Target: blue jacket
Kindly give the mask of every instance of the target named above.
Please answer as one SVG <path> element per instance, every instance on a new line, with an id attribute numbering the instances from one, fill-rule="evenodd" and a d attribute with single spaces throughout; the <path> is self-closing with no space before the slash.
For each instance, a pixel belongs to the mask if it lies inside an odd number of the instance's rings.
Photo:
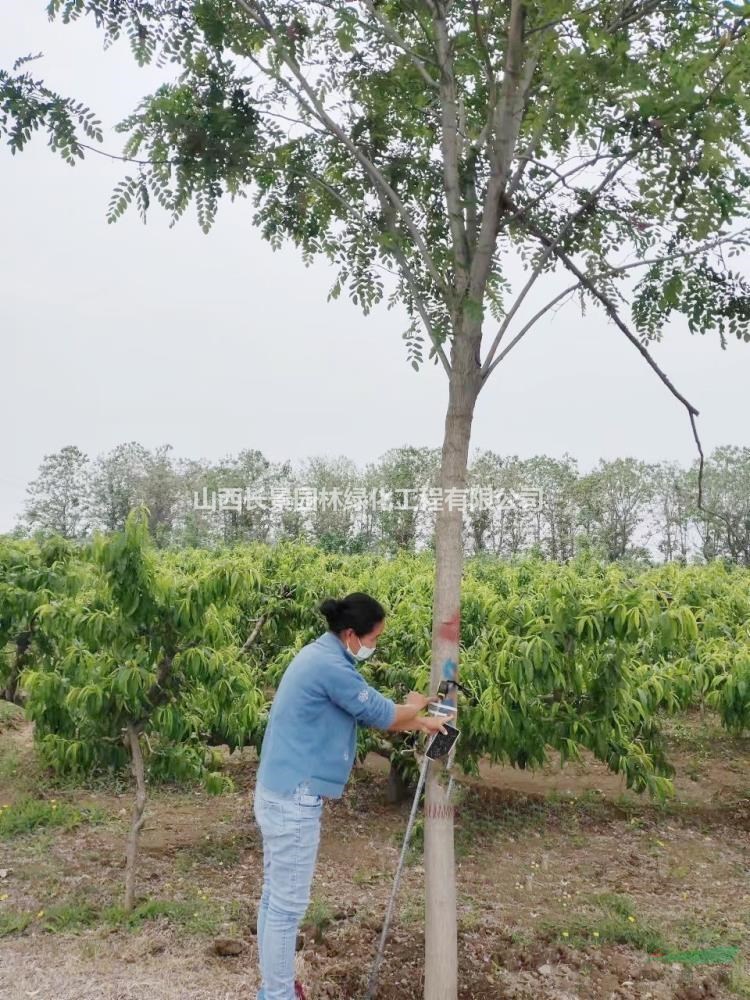
<path id="1" fill-rule="evenodd" d="M 358 723 L 386 730 L 395 721 L 396 704 L 368 684 L 356 668 L 356 660 L 334 633 L 329 631 L 305 646 L 296 654 L 284 673 L 273 700 L 262 745 L 257 780 L 268 789 L 281 794 L 291 793 L 302 781 L 308 785 L 310 793 L 340 799 L 354 763 Z"/>

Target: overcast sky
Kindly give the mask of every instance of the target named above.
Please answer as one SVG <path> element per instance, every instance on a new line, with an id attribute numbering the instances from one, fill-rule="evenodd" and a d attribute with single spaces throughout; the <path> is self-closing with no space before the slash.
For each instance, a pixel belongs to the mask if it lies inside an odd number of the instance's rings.
<path id="1" fill-rule="evenodd" d="M 408 365 L 403 344 L 404 313 L 381 306 L 367 318 L 348 301 L 325 302 L 335 272 L 322 261 L 307 270 L 292 245 L 275 254 L 252 228 L 250 204 L 225 202 L 211 235 L 202 235 L 191 212 L 172 230 L 158 210 L 144 227 L 134 213 L 109 226 L 104 217 L 112 187 L 123 175 L 123 165 L 92 155 L 72 169 L 49 151 L 41 135 L 19 157 L 0 149 L 2 317 L 0 419 L 0 531 L 11 529 L 43 456 L 72 443 L 92 457 L 133 439 L 150 448 L 169 442 L 178 456 L 215 459 L 255 447 L 274 460 L 345 454 L 362 465 L 398 445 L 440 445 L 448 386 L 441 370 L 430 366 L 416 374 Z M 518 456 L 573 454 L 584 471 L 602 458 L 675 459 L 688 465 L 696 455 L 687 415 L 616 328 L 591 307 L 583 318 L 575 301 L 536 326 L 496 371 L 478 403 L 472 445 Z M 159 79 L 154 70 L 138 70 L 124 43 L 105 53 L 92 24 L 49 25 L 43 0 L 3 0 L 0 16 L 0 67 L 29 52 L 45 52 L 32 69 L 52 86 L 89 104 L 108 127 L 122 118 Z M 699 426 L 706 453 L 720 444 L 748 445 L 750 344 L 734 342 L 722 353 L 717 336 L 693 337 L 681 321 L 672 325 L 652 352 L 676 385 L 700 410 Z M 104 148 L 119 153 L 123 138 L 109 133 Z"/>

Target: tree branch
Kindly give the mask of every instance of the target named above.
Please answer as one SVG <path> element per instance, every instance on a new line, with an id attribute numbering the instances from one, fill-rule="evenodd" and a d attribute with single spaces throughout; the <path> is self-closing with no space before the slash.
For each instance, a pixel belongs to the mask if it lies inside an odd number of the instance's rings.
<path id="1" fill-rule="evenodd" d="M 726 243 L 738 242 L 738 237 L 746 232 L 750 232 L 750 226 L 737 233 L 712 241 L 704 246 L 656 258 L 649 258 L 620 266 L 608 265 L 608 269 L 591 278 L 593 282 L 599 277 L 617 276 L 621 272 L 634 268 L 653 264 L 657 264 L 708 251 Z M 582 287 L 581 282 L 577 281 L 557 295 L 533 316 L 486 370 L 482 380 L 486 381 L 491 373 L 510 351 L 530 329 L 534 326 L 539 319 L 568 295 Z"/>
<path id="2" fill-rule="evenodd" d="M 554 239 L 550 241 L 528 280 L 505 317 L 491 345 L 481 369 L 482 380 L 485 380 L 492 365 L 492 360 L 501 340 L 525 298 L 541 274 L 546 263 L 556 251 L 559 245 L 577 221 L 596 201 L 601 193 L 632 158 L 636 154 L 632 152 L 618 163 L 612 166 L 598 186 L 591 191 L 578 209 L 567 218 Z"/>
<path id="3" fill-rule="evenodd" d="M 676 388 L 651 356 L 647 349 L 629 329 L 620 316 L 615 305 L 609 296 L 598 288 L 591 277 L 581 270 L 568 254 L 559 248 L 557 240 L 553 240 L 536 225 L 529 222 L 528 231 L 564 264 L 567 269 L 578 278 L 579 283 L 584 287 L 602 304 L 612 320 L 635 347 L 669 390 L 687 409 L 691 415 L 696 416 L 700 413 Z"/>
<path id="4" fill-rule="evenodd" d="M 441 143 L 443 155 L 443 174 L 449 223 L 451 231 L 456 272 L 456 288 L 459 298 L 464 294 L 468 280 L 470 263 L 470 251 L 467 240 L 461 193 L 459 162 L 459 128 L 456 96 L 456 85 L 450 41 L 445 17 L 440 13 L 434 17 L 434 27 L 436 32 L 440 75 L 440 90 L 442 125 Z"/>
<path id="5" fill-rule="evenodd" d="M 538 46 L 522 65 L 524 8 L 521 0 L 511 0 L 511 9 L 504 76 L 500 98 L 493 110 L 494 138 L 488 138 L 488 155 L 490 162 L 490 175 L 485 194 L 480 230 L 475 254 L 472 262 L 469 293 L 472 300 L 481 301 L 497 238 L 500 207 L 521 125 L 523 112 L 537 63 L 539 50 Z"/>
<path id="6" fill-rule="evenodd" d="M 639 352 L 669 390 L 687 409 L 693 434 L 700 456 L 698 483 L 698 507 L 716 516 L 720 516 L 704 507 L 702 503 L 702 490 L 704 463 L 704 455 L 695 420 L 700 412 L 676 388 L 663 370 L 658 365 L 644 346 L 630 330 L 620 316 L 616 307 L 610 298 L 596 286 L 593 280 L 583 272 L 565 252 L 554 246 L 550 238 L 538 226 L 530 225 L 529 230 L 543 245 L 550 247 L 566 268 L 579 279 L 579 283 L 589 291 L 604 307 L 609 316 L 627 338 Z"/>
<path id="7" fill-rule="evenodd" d="M 387 38 L 395 45 L 409 55 L 411 60 L 429 87 L 437 89 L 439 85 L 438 81 L 432 77 L 426 68 L 424 60 L 402 39 L 391 22 L 385 16 L 381 11 L 376 8 L 372 0 L 362 0 L 363 4 L 374 19 L 378 22 Z"/>
<path id="8" fill-rule="evenodd" d="M 581 282 L 576 282 L 565 289 L 551 300 L 531 318 L 501 353 L 495 359 L 489 367 L 483 377 L 483 382 L 486 382 L 492 372 L 503 359 L 522 338 L 536 323 L 540 319 L 551 309 L 560 302 L 567 296 L 581 287 Z"/>
<path id="9" fill-rule="evenodd" d="M 381 202 L 384 220 L 388 229 L 396 239 L 394 243 L 389 249 L 397 261 L 408 286 L 413 300 L 437 355 L 441 362 L 445 371 L 450 379 L 451 365 L 439 341 L 417 284 L 416 278 L 401 247 L 398 243 L 398 231 L 393 218 L 393 208 L 382 193 L 378 192 Z"/>
<path id="10" fill-rule="evenodd" d="M 262 65 L 257 59 L 252 59 L 265 74 L 275 79 L 283 86 L 346 147 L 368 176 L 377 190 L 382 191 L 393 205 L 409 232 L 434 282 L 445 298 L 446 302 L 450 301 L 450 291 L 437 268 L 421 235 L 404 204 L 378 168 L 363 151 L 330 116 L 318 98 L 310 84 L 303 75 L 296 60 L 291 57 L 278 32 L 263 11 L 258 0 L 237 0 L 237 2 L 253 21 L 265 30 L 275 43 L 280 56 L 297 81 L 307 100 L 280 74 Z"/>

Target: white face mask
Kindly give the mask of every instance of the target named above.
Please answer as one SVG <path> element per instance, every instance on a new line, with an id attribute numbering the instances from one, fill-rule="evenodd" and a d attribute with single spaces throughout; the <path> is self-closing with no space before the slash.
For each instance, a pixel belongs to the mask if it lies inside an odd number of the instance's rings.
<path id="1" fill-rule="evenodd" d="M 355 659 L 362 661 L 368 659 L 375 651 L 375 647 L 369 647 L 363 644 L 362 644 L 356 652 L 350 650 Z"/>

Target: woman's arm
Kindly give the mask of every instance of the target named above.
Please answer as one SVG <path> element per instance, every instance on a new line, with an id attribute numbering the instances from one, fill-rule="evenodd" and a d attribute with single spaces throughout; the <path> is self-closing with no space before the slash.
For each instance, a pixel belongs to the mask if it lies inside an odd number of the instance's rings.
<path id="1" fill-rule="evenodd" d="M 408 697 L 407 703 L 396 705 L 396 714 L 393 724 L 388 727 L 388 731 L 423 731 L 428 732 L 445 731 L 442 727 L 442 723 L 446 720 L 445 716 L 420 716 L 419 714 L 429 703 L 441 700 L 436 697 L 426 698 L 413 692 Z"/>
<path id="2" fill-rule="evenodd" d="M 422 729 L 421 720 L 418 716 L 421 709 L 419 705 L 411 704 L 396 704 L 396 713 L 393 724 L 388 727 L 388 731 L 412 731 Z"/>

